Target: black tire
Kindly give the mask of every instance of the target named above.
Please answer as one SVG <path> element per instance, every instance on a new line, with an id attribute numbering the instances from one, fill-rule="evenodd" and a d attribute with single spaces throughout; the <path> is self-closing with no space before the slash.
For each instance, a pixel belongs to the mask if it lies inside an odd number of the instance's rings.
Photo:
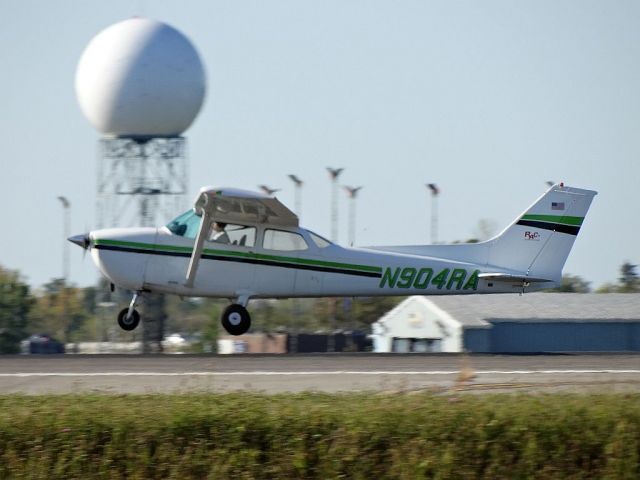
<path id="1" fill-rule="evenodd" d="M 140 316 L 138 312 L 134 309 L 132 313 L 131 318 L 127 318 L 128 308 L 124 308 L 119 314 L 117 320 L 118 320 L 118 324 L 123 330 L 127 331 L 131 331 L 135 329 L 138 325 L 140 321 Z"/>
<path id="2" fill-rule="evenodd" d="M 241 335 L 247 332 L 251 325 L 251 318 L 247 310 L 242 305 L 236 304 L 232 304 L 227 307 L 222 314 L 221 319 L 222 325 L 229 334 L 236 336 Z"/>

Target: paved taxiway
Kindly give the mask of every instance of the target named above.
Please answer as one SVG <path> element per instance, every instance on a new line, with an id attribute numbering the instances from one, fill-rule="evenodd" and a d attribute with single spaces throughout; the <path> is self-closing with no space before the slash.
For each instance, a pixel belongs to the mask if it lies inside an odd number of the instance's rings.
<path id="1" fill-rule="evenodd" d="M 318 355 L 234 355 L 230 356 L 202 355 L 129 356 L 111 355 L 12 356 L 0 357 L 0 393 L 50 394 L 90 392 L 113 393 L 160 393 L 223 392 L 247 390 L 271 393 L 309 391 L 323 392 L 425 390 L 437 392 L 458 391 L 577 391 L 600 392 L 626 391 L 640 392 L 640 355 L 628 354 L 560 355 L 466 355 L 446 354 L 422 355 L 335 354 Z"/>

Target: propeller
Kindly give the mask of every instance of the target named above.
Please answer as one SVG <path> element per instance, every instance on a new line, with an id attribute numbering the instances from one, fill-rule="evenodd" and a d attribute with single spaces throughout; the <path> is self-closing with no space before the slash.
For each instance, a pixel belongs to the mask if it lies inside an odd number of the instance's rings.
<path id="1" fill-rule="evenodd" d="M 91 246 L 91 241 L 89 233 L 82 234 L 69 237 L 67 240 L 79 246 L 84 249 L 83 256 L 83 262 L 86 255 L 86 253 Z"/>
<path id="2" fill-rule="evenodd" d="M 68 240 L 69 241 L 81 247 L 86 250 L 90 247 L 90 238 L 88 233 L 84 233 L 86 234 L 82 234 L 69 237 Z"/>

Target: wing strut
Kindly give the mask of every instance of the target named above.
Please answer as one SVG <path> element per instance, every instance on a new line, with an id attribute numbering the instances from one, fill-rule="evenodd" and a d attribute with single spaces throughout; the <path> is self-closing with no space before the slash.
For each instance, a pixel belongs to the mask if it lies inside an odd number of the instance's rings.
<path id="1" fill-rule="evenodd" d="M 185 286 L 189 288 L 193 287 L 194 282 L 198 267 L 204 247 L 204 242 L 209 232 L 212 220 L 208 203 L 209 198 L 205 193 L 201 197 L 203 204 L 200 208 L 202 220 L 196 239 L 186 274 Z"/>

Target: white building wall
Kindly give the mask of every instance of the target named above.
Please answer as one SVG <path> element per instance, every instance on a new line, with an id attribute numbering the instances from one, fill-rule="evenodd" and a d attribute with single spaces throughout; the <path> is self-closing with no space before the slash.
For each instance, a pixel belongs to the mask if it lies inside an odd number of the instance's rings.
<path id="1" fill-rule="evenodd" d="M 393 347 L 393 339 L 403 338 L 408 339 L 432 339 L 440 341 L 440 352 L 458 352 L 462 350 L 462 327 L 459 322 L 454 319 L 430 301 L 420 296 L 414 296 L 405 300 L 372 325 L 373 333 L 374 352 L 391 352 Z"/>

